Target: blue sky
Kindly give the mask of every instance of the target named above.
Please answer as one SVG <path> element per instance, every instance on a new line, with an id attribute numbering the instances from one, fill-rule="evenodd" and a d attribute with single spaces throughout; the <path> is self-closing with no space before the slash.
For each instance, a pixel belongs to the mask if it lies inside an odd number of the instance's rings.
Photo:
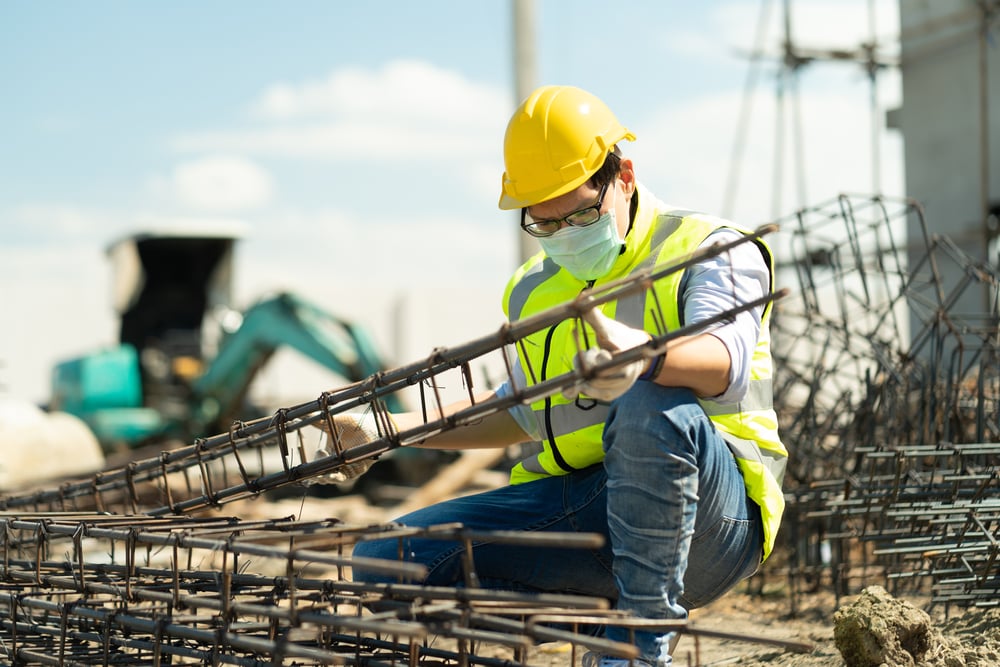
<path id="1" fill-rule="evenodd" d="M 122 236 L 146 229 L 237 221 L 246 231 L 237 253 L 236 306 L 245 306 L 264 293 L 285 289 L 301 293 L 336 313 L 365 323 L 394 362 L 409 362 L 435 348 L 491 333 L 500 322 L 499 295 L 518 258 L 516 225 L 510 214 L 497 210 L 503 128 L 515 103 L 510 0 L 337 1 L 185 0 L 137 2 L 97 0 L 91 2 L 3 0 L 0 11 L 0 291 L 6 311 L 0 334 L 0 394 L 40 402 L 48 397 L 48 373 L 54 362 L 116 341 L 117 325 L 106 246 Z M 799 73 L 803 168 L 796 168 L 791 151 L 776 158 L 775 66 L 768 60 L 760 73 L 732 208 L 721 212 L 756 25 L 764 0 L 622 0 L 618 2 L 536 0 L 536 82 L 579 85 L 601 96 L 639 139 L 623 149 L 636 160 L 638 178 L 669 203 L 727 214 L 749 226 L 844 192 L 872 191 L 869 86 L 861 68 L 844 63 L 811 65 Z M 792 1 L 794 37 L 810 47 L 855 47 L 868 36 L 868 0 Z M 902 193 L 900 138 L 882 132 L 882 191 Z M 272 391 L 313 396 L 320 390 L 293 360 L 287 374 L 271 373 Z M 876 33 L 892 47 L 898 23 L 896 2 L 876 1 Z M 900 100 L 896 73 L 880 76 L 879 102 L 890 108 Z M 764 45 L 773 52 L 780 40 L 780 3 L 772 0 Z M 775 185 L 776 163 L 783 165 L 781 185 Z"/>

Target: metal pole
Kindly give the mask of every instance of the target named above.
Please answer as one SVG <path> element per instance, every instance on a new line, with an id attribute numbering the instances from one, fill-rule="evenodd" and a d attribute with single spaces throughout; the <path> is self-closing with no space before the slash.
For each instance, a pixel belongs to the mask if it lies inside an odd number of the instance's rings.
<path id="1" fill-rule="evenodd" d="M 523 101 L 537 85 L 536 61 L 535 12 L 535 0 L 513 0 L 513 43 L 516 105 Z M 519 229 L 520 211 L 515 211 L 516 218 L 514 228 L 518 241 L 518 251 L 517 264 L 521 264 L 540 250 L 540 246 L 534 238 Z"/>

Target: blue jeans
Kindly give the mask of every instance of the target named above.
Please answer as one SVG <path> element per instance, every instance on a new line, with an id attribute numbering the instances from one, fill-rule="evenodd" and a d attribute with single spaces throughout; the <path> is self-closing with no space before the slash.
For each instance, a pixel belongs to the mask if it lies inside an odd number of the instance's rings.
<path id="1" fill-rule="evenodd" d="M 502 488 L 433 505 L 400 518 L 402 524 L 421 527 L 456 521 L 473 530 L 592 532 L 606 536 L 605 547 L 593 551 L 483 543 L 474 544 L 475 569 L 482 587 L 510 590 L 571 593 L 607 597 L 619 608 L 645 619 L 685 619 L 689 610 L 710 603 L 757 570 L 761 560 L 763 534 L 759 507 L 747 497 L 741 474 L 729 449 L 690 391 L 639 381 L 613 404 L 604 432 L 605 462 L 567 475 Z M 430 569 L 424 584 L 451 586 L 463 584 L 460 543 L 437 540 L 406 539 L 402 550 L 407 560 L 425 564 Z M 646 661 L 661 665 L 671 664 L 667 648 L 673 633 L 635 632 L 635 641 Z M 396 539 L 358 543 L 354 552 L 357 556 L 397 559 L 401 545 Z M 630 642 L 629 630 L 609 625 L 604 632 L 609 639 Z M 384 581 L 388 579 L 357 572 L 357 580 Z"/>

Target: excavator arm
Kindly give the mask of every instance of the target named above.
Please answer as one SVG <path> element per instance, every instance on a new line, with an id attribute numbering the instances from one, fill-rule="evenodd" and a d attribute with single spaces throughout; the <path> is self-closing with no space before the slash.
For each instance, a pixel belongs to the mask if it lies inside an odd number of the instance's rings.
<path id="1" fill-rule="evenodd" d="M 257 303 L 245 312 L 240 326 L 222 339 L 218 353 L 192 385 L 196 430 L 203 431 L 216 427 L 225 428 L 240 415 L 243 402 L 256 375 L 278 349 L 286 346 L 296 350 L 317 363 L 350 381 L 359 381 L 385 369 L 366 333 L 354 324 L 336 317 L 298 296 L 288 293 L 282 293 Z M 395 395 L 387 397 L 387 406 L 391 411 L 404 409 Z"/>

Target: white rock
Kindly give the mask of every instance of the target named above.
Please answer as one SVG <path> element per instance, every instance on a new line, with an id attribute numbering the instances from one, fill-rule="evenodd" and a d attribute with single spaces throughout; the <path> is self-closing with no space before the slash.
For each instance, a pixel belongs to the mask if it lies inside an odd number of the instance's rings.
<path id="1" fill-rule="evenodd" d="M 92 473 L 103 469 L 105 462 L 104 455 L 96 438 L 83 421 L 73 415 L 62 412 L 47 413 L 31 403 L 11 398 L 0 398 L 0 492 L 38 485 L 42 482 Z"/>

